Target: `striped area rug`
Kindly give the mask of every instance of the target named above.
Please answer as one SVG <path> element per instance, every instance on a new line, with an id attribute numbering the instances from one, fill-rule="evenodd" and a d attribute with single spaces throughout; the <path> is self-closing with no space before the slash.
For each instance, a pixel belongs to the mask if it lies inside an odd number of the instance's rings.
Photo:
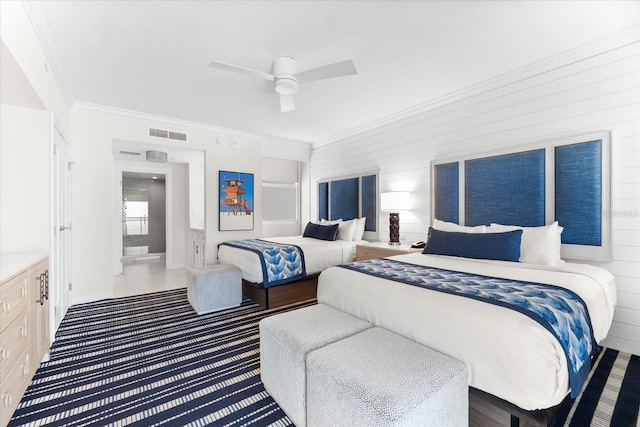
<path id="1" fill-rule="evenodd" d="M 240 307 L 200 316 L 196 315 L 186 299 L 186 289 L 176 290 L 72 306 L 61 324 L 51 349 L 51 358 L 38 369 L 9 425 L 13 426 L 158 425 L 292 426 L 284 413 L 265 391 L 259 376 L 259 346 L 258 323 L 263 317 L 313 304 L 302 303 L 267 311 L 246 299 Z M 639 358 L 607 349 L 601 355 L 583 392 L 556 426 L 637 426 L 640 385 Z"/>

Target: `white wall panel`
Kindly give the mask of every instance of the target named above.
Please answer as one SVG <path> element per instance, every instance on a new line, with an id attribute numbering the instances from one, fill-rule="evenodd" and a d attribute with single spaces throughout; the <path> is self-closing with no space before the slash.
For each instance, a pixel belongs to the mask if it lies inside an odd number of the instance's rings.
<path id="1" fill-rule="evenodd" d="M 50 248 L 51 221 L 50 216 L 50 166 L 52 147 L 52 127 L 50 114 L 45 111 L 6 105 L 0 105 L 0 112 L 0 211 L 0 253 L 40 252 L 49 254 Z"/>
<path id="2" fill-rule="evenodd" d="M 612 210 L 603 214 L 613 215 L 613 262 L 596 264 L 614 273 L 618 284 L 619 309 L 605 345 L 640 355 L 640 41 L 636 41 L 581 60 L 569 60 L 566 65 L 543 69 L 545 64 L 533 64 L 529 77 L 523 74 L 497 87 L 386 125 L 327 145 L 317 145 L 312 151 L 310 165 L 310 219 L 317 218 L 317 180 L 351 174 L 364 170 L 380 169 L 380 191 L 406 189 L 411 191 L 411 209 L 400 213 L 400 239 L 406 242 L 423 239 L 430 223 L 430 161 L 465 154 L 484 153 L 598 131 L 612 131 Z M 381 241 L 388 237 L 388 215 L 381 214 L 379 227 Z"/>

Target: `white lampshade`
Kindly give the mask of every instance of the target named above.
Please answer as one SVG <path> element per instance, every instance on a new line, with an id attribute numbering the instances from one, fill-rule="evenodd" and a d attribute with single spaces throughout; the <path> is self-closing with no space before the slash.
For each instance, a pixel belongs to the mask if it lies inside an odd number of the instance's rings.
<path id="1" fill-rule="evenodd" d="M 384 212 L 396 212 L 400 210 L 404 210 L 408 208 L 409 200 L 409 192 L 403 191 L 393 191 L 389 192 L 385 192 L 381 193 L 381 210 Z"/>

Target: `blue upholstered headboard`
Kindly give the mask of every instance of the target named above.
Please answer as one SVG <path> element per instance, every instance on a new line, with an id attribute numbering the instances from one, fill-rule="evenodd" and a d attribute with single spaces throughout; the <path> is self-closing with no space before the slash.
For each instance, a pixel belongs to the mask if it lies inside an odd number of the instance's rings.
<path id="1" fill-rule="evenodd" d="M 562 258 L 606 261 L 611 259 L 611 218 L 606 213 L 611 211 L 610 180 L 610 133 L 602 132 L 588 135 L 528 145 L 525 149 L 495 153 L 437 160 L 432 162 L 432 218 L 471 226 L 494 223 L 525 226 L 540 226 L 557 221 L 564 229 L 562 236 Z"/>
<path id="2" fill-rule="evenodd" d="M 365 231 L 375 232 L 377 228 L 377 218 L 378 178 L 377 173 L 372 173 L 353 176 L 318 181 L 318 219 L 338 219 L 348 220 L 366 216 Z"/>

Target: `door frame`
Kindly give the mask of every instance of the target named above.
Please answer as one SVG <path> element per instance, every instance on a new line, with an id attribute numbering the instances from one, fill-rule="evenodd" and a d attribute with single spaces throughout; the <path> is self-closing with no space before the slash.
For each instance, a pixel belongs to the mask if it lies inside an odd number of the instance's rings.
<path id="1" fill-rule="evenodd" d="M 51 209 L 50 220 L 51 224 L 49 274 L 50 281 L 49 316 L 49 338 L 52 343 L 58 327 L 71 303 L 72 264 L 71 189 L 71 144 L 69 139 L 56 123 L 52 112 L 51 115 L 51 149 L 50 172 L 51 176 L 50 203 Z M 63 231 L 59 230 L 61 226 L 69 227 Z M 64 153 L 64 157 L 60 157 Z"/>
<path id="2" fill-rule="evenodd" d="M 113 172 L 113 210 L 112 215 L 114 235 L 113 236 L 113 266 L 114 276 L 122 274 L 123 270 L 123 259 L 122 250 L 123 246 L 122 225 L 122 175 L 124 171 L 133 172 L 160 174 L 165 175 L 165 220 L 166 256 L 165 269 L 173 269 L 173 234 L 172 230 L 173 216 L 171 207 L 173 206 L 173 172 L 171 168 L 164 168 L 140 165 L 114 165 Z"/>

